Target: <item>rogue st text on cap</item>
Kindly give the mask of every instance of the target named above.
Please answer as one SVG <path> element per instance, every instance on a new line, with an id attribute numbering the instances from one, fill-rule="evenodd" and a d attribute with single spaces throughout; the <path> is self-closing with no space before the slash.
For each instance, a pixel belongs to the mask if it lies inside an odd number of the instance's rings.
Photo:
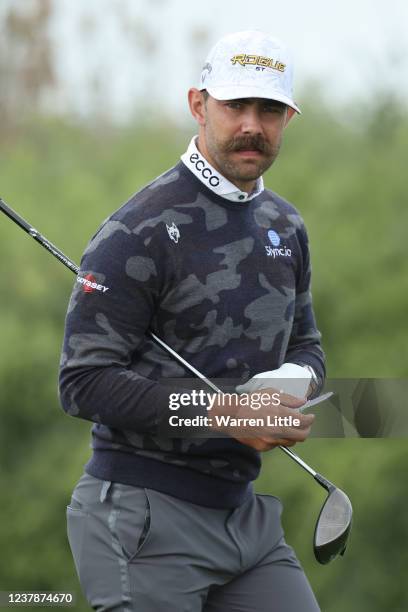
<path id="1" fill-rule="evenodd" d="M 228 100 L 246 98 L 265 98 L 279 101 L 286 104 L 299 113 L 301 112 L 293 99 L 293 61 L 289 50 L 277 39 L 264 32 L 253 30 L 232 33 L 219 40 L 211 50 L 202 71 L 198 90 L 206 89 L 211 96 L 218 100 Z"/>

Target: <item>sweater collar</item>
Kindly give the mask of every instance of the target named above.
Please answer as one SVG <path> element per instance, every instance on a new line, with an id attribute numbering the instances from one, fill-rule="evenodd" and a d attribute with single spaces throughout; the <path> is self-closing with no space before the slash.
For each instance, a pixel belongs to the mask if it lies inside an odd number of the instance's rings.
<path id="1" fill-rule="evenodd" d="M 215 193 L 228 200 L 239 203 L 243 203 L 253 199 L 261 193 L 264 189 L 263 177 L 258 178 L 254 189 L 250 194 L 240 190 L 236 186 L 223 176 L 202 156 L 197 147 L 196 142 L 197 136 L 194 136 L 191 141 L 187 150 L 180 158 L 190 171 L 204 184 Z"/>

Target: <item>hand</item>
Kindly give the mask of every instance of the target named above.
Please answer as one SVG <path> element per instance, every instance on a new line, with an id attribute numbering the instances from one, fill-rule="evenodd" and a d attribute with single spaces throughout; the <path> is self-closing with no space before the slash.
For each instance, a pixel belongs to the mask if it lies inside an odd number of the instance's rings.
<path id="1" fill-rule="evenodd" d="M 269 371 L 261 372 L 255 375 L 244 384 L 238 385 L 236 389 L 238 393 L 259 391 L 273 387 L 279 389 L 287 394 L 299 397 L 309 394 L 308 388 L 312 377 L 311 372 L 305 367 L 292 363 L 285 363 L 277 369 Z"/>
<path id="2" fill-rule="evenodd" d="M 234 401 L 226 402 L 227 396 L 220 395 L 212 413 L 212 429 L 226 433 L 240 442 L 260 451 L 267 451 L 279 445 L 292 446 L 297 442 L 303 442 L 310 433 L 312 424 L 314 420 L 314 415 L 298 413 L 295 409 L 301 407 L 307 399 L 302 399 L 286 394 L 280 394 L 276 389 L 270 388 L 262 391 L 247 394 L 247 401 L 241 406 L 240 396 L 235 396 Z M 253 406 L 259 406 L 261 395 L 263 399 L 260 409 L 255 410 Z"/>
<path id="3" fill-rule="evenodd" d="M 297 443 L 288 439 L 276 440 L 272 442 L 262 438 L 244 438 L 236 437 L 235 439 L 239 442 L 252 448 L 260 452 L 265 452 L 277 447 L 278 446 L 292 447 Z"/>

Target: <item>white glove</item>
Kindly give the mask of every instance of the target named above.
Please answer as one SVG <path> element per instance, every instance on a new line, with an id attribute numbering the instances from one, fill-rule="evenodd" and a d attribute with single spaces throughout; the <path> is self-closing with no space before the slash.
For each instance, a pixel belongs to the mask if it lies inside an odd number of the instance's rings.
<path id="1" fill-rule="evenodd" d="M 309 370 L 296 364 L 290 363 L 285 363 L 278 369 L 259 373 L 250 379 L 245 384 L 236 386 L 237 393 L 249 393 L 273 387 L 279 391 L 300 398 L 306 397 L 309 386 L 312 376 Z"/>

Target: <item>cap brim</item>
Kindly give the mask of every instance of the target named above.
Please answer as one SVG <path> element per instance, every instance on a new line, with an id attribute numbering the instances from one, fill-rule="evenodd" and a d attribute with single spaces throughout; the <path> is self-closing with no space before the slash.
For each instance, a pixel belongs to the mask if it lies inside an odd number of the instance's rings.
<path id="1" fill-rule="evenodd" d="M 245 98 L 259 98 L 275 100 L 283 103 L 294 109 L 297 113 L 301 114 L 300 108 L 295 104 L 293 100 L 280 91 L 271 90 L 266 92 L 264 88 L 260 88 L 252 85 L 248 86 L 242 85 L 225 85 L 227 86 L 204 87 L 212 97 L 218 100 L 229 100 Z"/>

